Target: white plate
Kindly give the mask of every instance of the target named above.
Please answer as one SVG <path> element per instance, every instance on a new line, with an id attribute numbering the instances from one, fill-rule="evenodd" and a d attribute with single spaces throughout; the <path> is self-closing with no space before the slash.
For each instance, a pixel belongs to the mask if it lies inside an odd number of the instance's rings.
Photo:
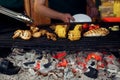
<path id="1" fill-rule="evenodd" d="M 77 14 L 73 15 L 73 16 L 75 20 L 76 21 L 69 21 L 72 22 L 92 22 L 92 20 L 88 15 L 82 14 Z"/>

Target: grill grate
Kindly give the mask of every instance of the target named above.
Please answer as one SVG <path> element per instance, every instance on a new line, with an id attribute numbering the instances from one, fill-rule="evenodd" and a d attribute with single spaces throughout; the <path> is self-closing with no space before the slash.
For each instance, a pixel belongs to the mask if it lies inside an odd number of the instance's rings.
<path id="1" fill-rule="evenodd" d="M 36 48 L 43 49 L 58 50 L 73 50 L 77 49 L 82 50 L 89 50 L 93 49 L 94 51 L 94 49 L 115 50 L 119 51 L 120 49 L 120 41 L 119 34 L 120 36 L 120 31 L 116 31 L 118 32 L 110 32 L 110 34 L 104 37 L 96 37 L 86 38 L 82 37 L 80 40 L 76 41 L 70 41 L 67 39 L 59 39 L 56 41 L 54 41 L 46 39 L 46 37 L 42 37 L 38 39 L 33 39 L 33 38 L 27 41 L 19 39 L 17 39 L 13 40 L 12 38 L 13 32 L 6 33 L 2 34 L 0 34 L 0 47 L 13 47 L 28 48 Z M 119 25 L 120 27 L 120 23 L 100 23 L 101 26 L 108 27 L 114 25 Z M 74 24 L 76 23 L 72 24 L 70 25 L 76 25 Z M 45 26 L 45 27 L 49 27 L 47 26 L 49 25 Z"/>

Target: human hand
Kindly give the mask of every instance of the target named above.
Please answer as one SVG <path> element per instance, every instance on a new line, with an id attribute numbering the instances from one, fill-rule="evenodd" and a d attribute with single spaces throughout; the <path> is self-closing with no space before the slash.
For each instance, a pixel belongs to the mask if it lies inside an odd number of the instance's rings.
<path id="1" fill-rule="evenodd" d="M 74 17 L 69 14 L 69 13 L 66 13 L 62 14 L 62 16 L 60 18 L 63 22 L 68 23 L 70 22 L 70 20 L 74 21 L 76 19 L 72 18 Z"/>

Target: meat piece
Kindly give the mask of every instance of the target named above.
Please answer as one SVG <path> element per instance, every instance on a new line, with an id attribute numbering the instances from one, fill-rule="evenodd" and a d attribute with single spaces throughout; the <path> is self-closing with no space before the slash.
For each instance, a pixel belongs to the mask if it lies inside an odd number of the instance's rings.
<path id="1" fill-rule="evenodd" d="M 109 34 L 109 30 L 105 28 L 100 28 L 96 29 L 90 30 L 84 33 L 83 36 L 86 37 L 96 37 L 99 36 L 97 37 L 101 36 L 105 36 Z"/>

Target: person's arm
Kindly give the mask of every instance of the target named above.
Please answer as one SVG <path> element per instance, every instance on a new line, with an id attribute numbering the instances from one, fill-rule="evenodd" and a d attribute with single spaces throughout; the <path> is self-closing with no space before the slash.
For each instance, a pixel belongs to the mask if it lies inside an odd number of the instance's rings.
<path id="1" fill-rule="evenodd" d="M 64 13 L 58 12 L 49 8 L 45 6 L 45 0 L 35 0 L 35 6 L 36 10 L 35 8 L 36 11 L 34 12 L 37 12 L 42 15 L 47 16 L 47 17 L 60 20 L 64 22 L 69 22 L 69 19 L 74 20 L 72 16 L 70 14 L 66 13 Z M 56 7 L 57 7 L 57 6 L 56 5 Z"/>
<path id="2" fill-rule="evenodd" d="M 95 4 L 96 3 L 92 0 L 87 0 L 87 3 L 88 7 L 96 7 Z"/>
<path id="3" fill-rule="evenodd" d="M 87 0 L 87 4 L 90 11 L 89 12 L 89 16 L 94 17 L 96 17 L 98 14 L 98 10 L 96 6 L 94 1 L 92 0 Z"/>

